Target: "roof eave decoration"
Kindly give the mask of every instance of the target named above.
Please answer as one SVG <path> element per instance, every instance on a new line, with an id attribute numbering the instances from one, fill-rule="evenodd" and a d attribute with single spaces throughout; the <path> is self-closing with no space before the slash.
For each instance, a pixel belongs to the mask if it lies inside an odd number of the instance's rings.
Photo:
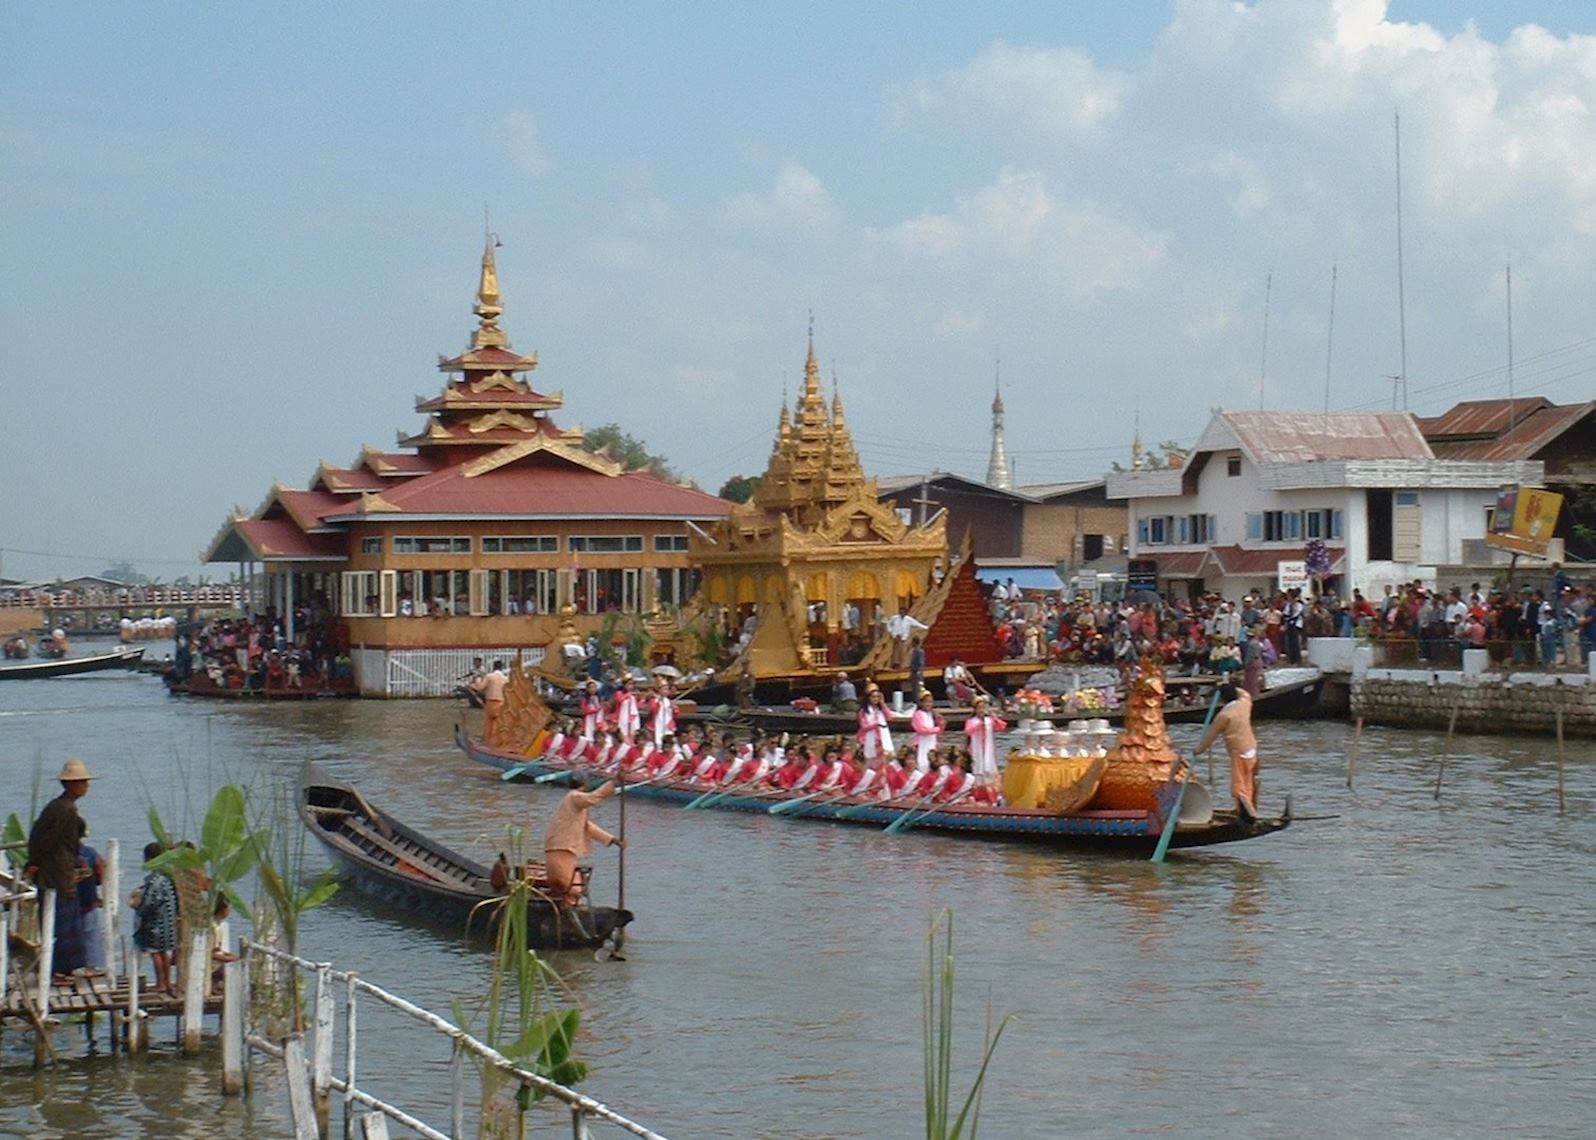
<path id="1" fill-rule="evenodd" d="M 500 448 L 464 465 L 461 469 L 465 477 L 472 478 L 480 476 L 537 453 L 546 453 L 606 476 L 618 476 L 623 473 L 623 465 L 606 457 L 570 445 L 565 441 L 540 435 Z"/>
<path id="2" fill-rule="evenodd" d="M 359 514 L 388 513 L 402 513 L 402 508 L 387 500 L 380 492 L 361 492 Z"/>

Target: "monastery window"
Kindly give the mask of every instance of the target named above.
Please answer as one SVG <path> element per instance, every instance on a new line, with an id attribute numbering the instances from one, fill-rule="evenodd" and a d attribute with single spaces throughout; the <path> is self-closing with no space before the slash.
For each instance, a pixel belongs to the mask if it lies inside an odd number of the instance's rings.
<path id="1" fill-rule="evenodd" d="M 379 555 L 382 553 L 383 541 L 382 536 L 362 537 L 360 549 L 363 555 Z"/>
<path id="2" fill-rule="evenodd" d="M 580 614 L 600 614 L 621 612 L 632 613 L 641 611 L 641 573 L 635 569 L 590 569 L 575 573 L 575 607 Z"/>
<path id="3" fill-rule="evenodd" d="M 1342 536 L 1342 511 L 1329 509 L 1316 509 L 1303 512 L 1303 527 L 1304 537 L 1308 539 L 1340 540 Z"/>
<path id="4" fill-rule="evenodd" d="M 471 552 L 471 539 L 467 536 L 395 536 L 393 540 L 393 549 L 395 554 L 454 554 Z"/>
<path id="5" fill-rule="evenodd" d="M 374 571 L 349 571 L 341 573 L 340 612 L 346 616 L 374 616 L 378 611 L 378 574 Z"/>
<path id="6" fill-rule="evenodd" d="M 688 548 L 688 535 L 654 535 L 653 540 L 653 551 L 658 552 L 686 552 Z"/>
<path id="7" fill-rule="evenodd" d="M 558 573 L 554 570 L 516 570 L 491 571 L 488 587 L 488 610 L 494 614 L 551 614 L 558 612 Z"/>
<path id="8" fill-rule="evenodd" d="M 694 569 L 683 568 L 655 569 L 654 601 L 656 605 L 683 605 L 693 597 L 699 588 L 700 572 Z"/>
<path id="9" fill-rule="evenodd" d="M 1232 455 L 1227 458 L 1227 477 L 1239 477 L 1241 474 L 1241 457 Z"/>
<path id="10" fill-rule="evenodd" d="M 572 553 L 641 553 L 643 549 L 643 537 L 639 535 L 594 535 L 588 536 L 574 535 L 569 537 L 568 548 Z"/>
<path id="11" fill-rule="evenodd" d="M 481 540 L 482 553 L 559 553 L 559 541 L 557 536 L 549 535 L 522 535 L 520 536 L 484 536 Z"/>

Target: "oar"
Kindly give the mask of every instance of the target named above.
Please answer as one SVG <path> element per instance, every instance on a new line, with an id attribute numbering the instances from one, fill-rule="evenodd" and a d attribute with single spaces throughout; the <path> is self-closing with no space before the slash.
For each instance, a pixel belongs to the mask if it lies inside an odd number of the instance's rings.
<path id="1" fill-rule="evenodd" d="M 917 813 L 913 812 L 907 812 L 886 829 L 886 833 L 898 833 L 928 817 L 938 811 L 957 803 L 973 793 L 974 787 L 957 794 L 943 804 L 932 803 L 930 807 Z"/>
<path id="2" fill-rule="evenodd" d="M 513 765 L 501 772 L 501 780 L 506 781 L 513 780 L 528 770 L 545 764 L 549 762 L 541 756 Z"/>
<path id="3" fill-rule="evenodd" d="M 1209 706 L 1198 737 L 1206 732 L 1212 721 L 1216 712 L 1220 695 L 1220 687 L 1216 685 L 1213 689 Z M 1212 749 L 1210 749 L 1208 758 L 1210 786 L 1214 784 Z"/>
<path id="4" fill-rule="evenodd" d="M 905 822 L 916 811 L 933 801 L 938 793 L 934 792 L 919 799 L 912 805 L 904 810 L 899 817 L 883 829 L 885 834 L 895 834 L 902 830 Z"/>
<path id="5" fill-rule="evenodd" d="M 760 789 L 756 782 L 746 781 L 727 789 L 717 789 L 686 806 L 708 808 L 729 800 L 739 798 L 754 798 L 758 799 L 779 797 L 785 794 L 785 789 Z"/>
<path id="6" fill-rule="evenodd" d="M 1172 807 L 1164 822 L 1161 834 L 1151 859 L 1155 864 L 1163 862 L 1180 816 L 1186 790 L 1193 778 L 1188 764 L 1185 779 L 1180 781 Z"/>
<path id="7" fill-rule="evenodd" d="M 785 800 L 767 809 L 770 814 L 783 814 L 793 809 L 797 806 L 824 794 L 833 789 L 822 789 L 793 799 Z"/>
<path id="8" fill-rule="evenodd" d="M 1150 861 L 1161 864 L 1164 860 L 1179 819 L 1186 789 L 1194 775 L 1188 763 L 1187 767 L 1187 778 L 1180 782 L 1172 808 L 1164 824 L 1159 840 Z M 1215 715 L 1220 693 L 1219 689 L 1216 685 L 1201 730 L 1205 734 Z M 1210 766 L 1212 762 L 1212 754 L 1210 749 Z"/>
<path id="9" fill-rule="evenodd" d="M 801 811 L 786 813 L 793 817 L 804 816 L 821 808 L 850 797 L 852 793 L 847 789 L 839 789 L 830 796 L 819 798 L 803 806 Z"/>

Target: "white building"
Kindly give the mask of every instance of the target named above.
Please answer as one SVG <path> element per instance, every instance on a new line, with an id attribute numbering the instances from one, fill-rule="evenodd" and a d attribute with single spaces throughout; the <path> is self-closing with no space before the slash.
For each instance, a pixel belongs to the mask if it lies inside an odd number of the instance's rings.
<path id="1" fill-rule="evenodd" d="M 1347 596 L 1354 587 L 1377 596 L 1386 584 L 1434 578 L 1436 566 L 1460 562 L 1463 541 L 1483 538 L 1499 485 L 1540 482 L 1544 470 L 1540 461 L 1437 460 L 1410 413 L 1217 412 L 1183 463 L 1173 468 L 1132 470 L 1108 476 L 1107 498 L 1128 502 L 1131 557 L 1156 561 L 1160 588 L 1167 593 L 1215 591 L 1232 598 L 1254 589 L 1274 590 L 1280 562 L 1303 561 L 1309 540 L 1324 540 L 1332 560 L 1328 583 Z"/>

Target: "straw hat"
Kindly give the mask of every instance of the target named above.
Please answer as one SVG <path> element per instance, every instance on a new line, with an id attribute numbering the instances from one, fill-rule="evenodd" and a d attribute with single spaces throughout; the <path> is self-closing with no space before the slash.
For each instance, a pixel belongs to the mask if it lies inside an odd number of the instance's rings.
<path id="1" fill-rule="evenodd" d="M 94 779 L 83 760 L 76 758 L 71 758 L 66 761 L 58 778 L 60 782 L 83 781 Z"/>

